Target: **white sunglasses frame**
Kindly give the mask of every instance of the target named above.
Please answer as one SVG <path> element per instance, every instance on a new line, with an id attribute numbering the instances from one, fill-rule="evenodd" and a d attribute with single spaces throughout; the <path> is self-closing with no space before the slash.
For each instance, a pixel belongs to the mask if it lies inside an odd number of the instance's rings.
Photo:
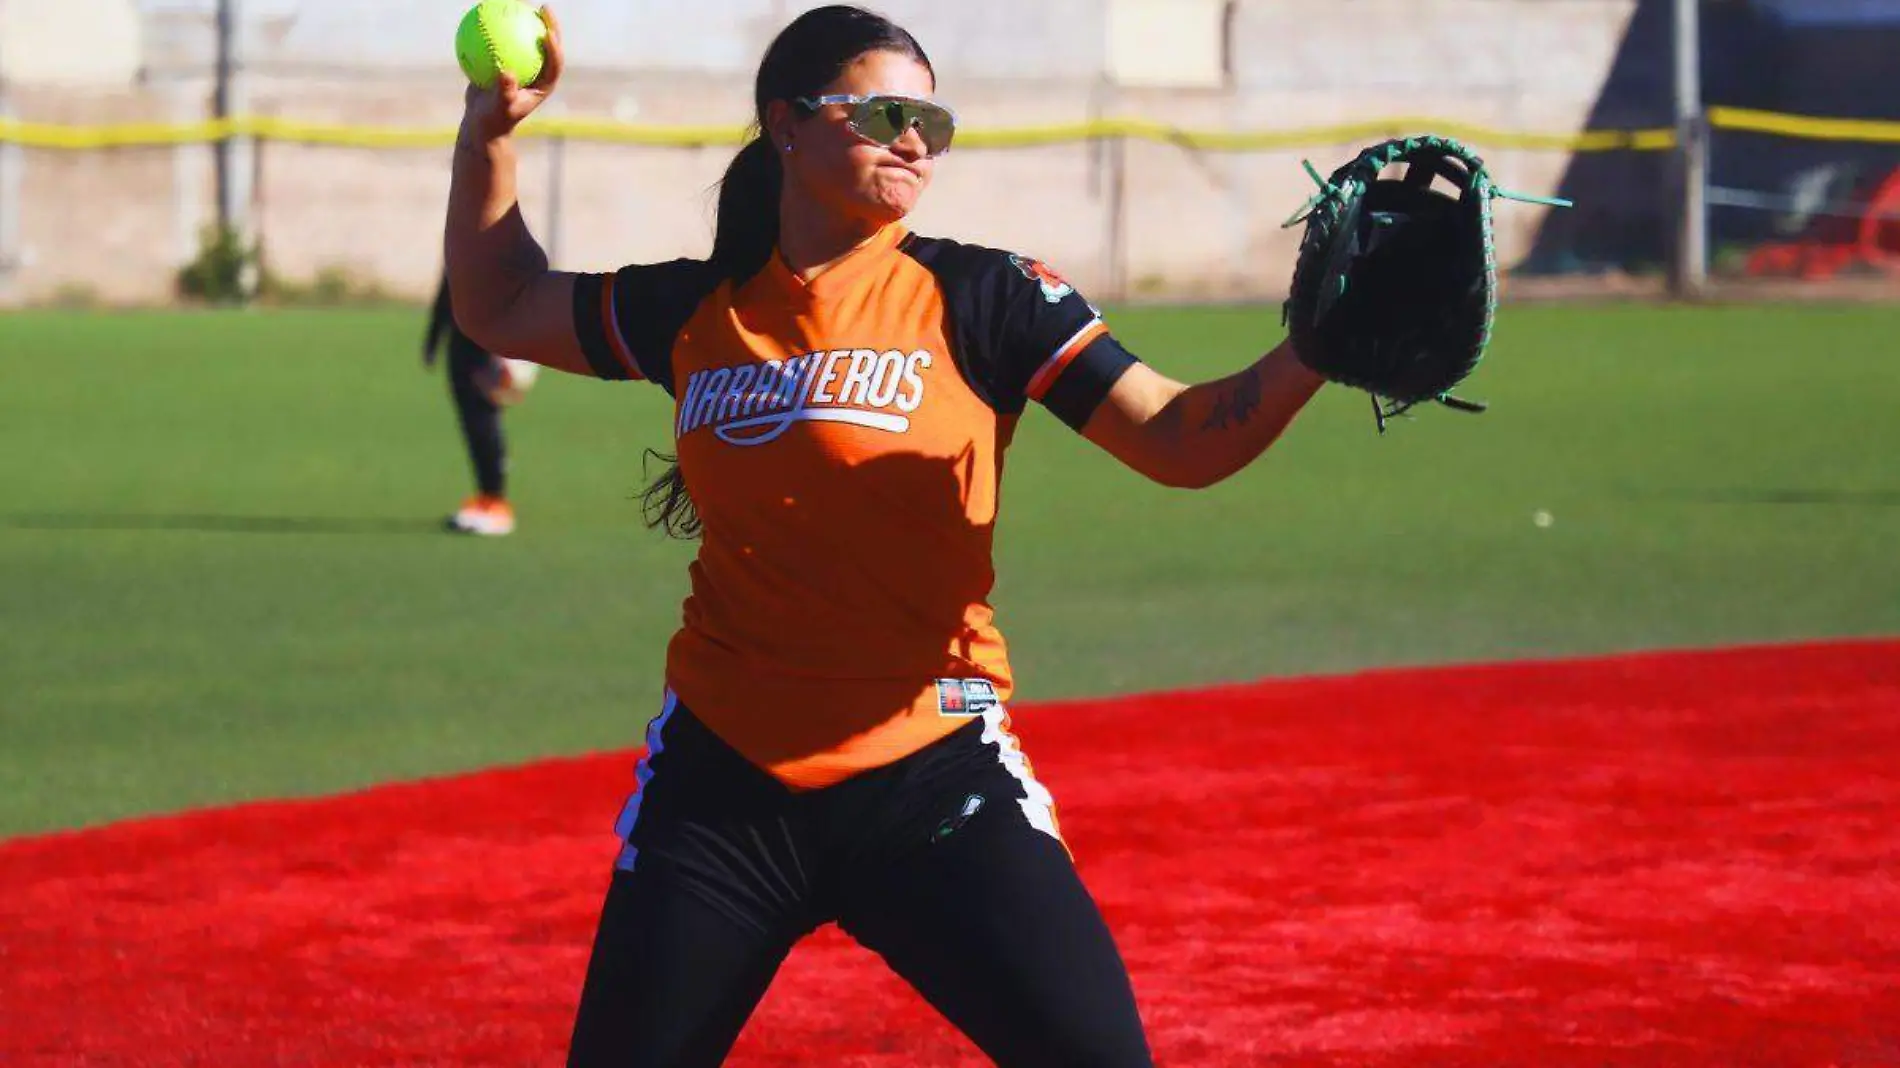
<path id="1" fill-rule="evenodd" d="M 905 103 L 926 105 L 941 111 L 950 118 L 952 142 L 939 151 L 929 153 L 926 158 L 937 158 L 950 152 L 960 121 L 953 107 L 936 100 L 897 93 L 872 93 L 868 94 L 831 94 L 815 97 L 797 97 L 790 102 L 810 113 L 815 113 L 821 107 L 834 104 L 854 107 L 877 101 L 896 101 Z M 886 143 L 867 136 L 858 130 L 847 115 L 847 125 L 855 136 L 866 143 L 889 147 L 895 142 Z"/>

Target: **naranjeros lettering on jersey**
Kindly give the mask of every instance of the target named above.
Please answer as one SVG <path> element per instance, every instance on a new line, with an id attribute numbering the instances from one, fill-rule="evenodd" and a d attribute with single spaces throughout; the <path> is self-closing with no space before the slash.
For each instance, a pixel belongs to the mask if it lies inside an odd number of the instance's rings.
<path id="1" fill-rule="evenodd" d="M 769 444 L 799 422 L 843 423 L 899 434 L 909 431 L 912 415 L 924 403 L 925 371 L 936 361 L 931 352 L 858 348 L 811 352 L 784 359 L 692 370 L 678 408 L 677 439 L 709 426 L 719 439 L 736 447 Z"/>

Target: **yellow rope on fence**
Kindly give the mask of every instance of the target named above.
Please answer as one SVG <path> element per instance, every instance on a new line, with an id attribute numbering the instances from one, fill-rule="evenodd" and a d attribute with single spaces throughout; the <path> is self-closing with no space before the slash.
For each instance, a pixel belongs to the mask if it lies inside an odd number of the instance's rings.
<path id="1" fill-rule="evenodd" d="M 1900 143 L 1900 122 L 1812 117 L 1736 108 L 1719 107 L 1709 109 L 1708 117 L 1712 128 L 1768 134 L 1799 139 L 1885 143 Z"/>
<path id="2" fill-rule="evenodd" d="M 1567 135 L 1508 130 L 1430 118 L 1399 117 L 1325 126 L 1261 131 L 1195 130 L 1137 118 L 1115 118 L 1060 125 L 966 130 L 958 139 L 959 147 L 1001 149 L 1047 146 L 1095 140 L 1127 140 L 1176 145 L 1197 151 L 1243 152 L 1354 144 L 1379 138 L 1431 133 L 1460 139 L 1480 149 L 1520 149 L 1580 152 L 1671 149 L 1676 141 L 1671 129 L 1584 131 Z M 263 116 L 243 116 L 221 121 L 92 125 L 67 125 L 0 120 L 0 142 L 40 149 L 85 150 L 211 143 L 234 137 L 283 142 L 367 148 L 431 148 L 452 145 L 456 130 L 451 127 L 385 127 L 294 120 Z M 746 131 L 734 126 L 662 126 L 593 119 L 552 118 L 532 121 L 521 130 L 524 138 L 669 147 L 727 146 L 740 143 Z"/>
<path id="3" fill-rule="evenodd" d="M 1591 130 L 1560 134 L 1511 130 L 1427 117 L 1395 117 L 1315 127 L 1248 131 L 1186 129 L 1140 118 L 1114 118 L 1059 125 L 969 130 L 958 139 L 959 147 L 1001 149 L 1046 146 L 1094 140 L 1125 140 L 1173 145 L 1205 152 L 1246 152 L 1357 144 L 1382 138 L 1430 133 L 1462 140 L 1480 151 L 1507 149 L 1577 152 L 1673 150 L 1677 142 L 1674 129 Z M 454 141 L 453 127 L 385 127 L 294 120 L 264 116 L 244 116 L 221 121 L 95 125 L 67 125 L 0 120 L 0 142 L 41 149 L 82 150 L 212 143 L 236 136 L 282 142 L 380 149 L 448 147 Z M 551 118 L 532 121 L 521 132 L 527 138 L 669 147 L 729 146 L 739 144 L 746 132 L 734 126 L 663 126 L 594 119 Z M 1807 139 L 1900 143 L 1900 123 L 1826 118 L 1717 107 L 1707 113 L 1712 128 Z"/>

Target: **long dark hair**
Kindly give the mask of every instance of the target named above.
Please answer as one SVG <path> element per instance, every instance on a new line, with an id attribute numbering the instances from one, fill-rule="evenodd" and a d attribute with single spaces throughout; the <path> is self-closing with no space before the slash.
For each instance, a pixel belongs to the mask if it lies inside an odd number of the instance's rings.
<path id="1" fill-rule="evenodd" d="M 720 184 L 715 239 L 709 260 L 720 276 L 738 286 L 764 268 L 777 247 L 784 174 L 779 149 L 764 132 L 771 102 L 815 95 L 838 78 L 853 61 L 870 52 L 887 51 L 908 57 L 935 73 L 921 45 L 909 32 L 883 16 L 858 7 L 840 4 L 815 8 L 798 17 L 777 35 L 762 60 L 755 79 L 755 114 L 749 140 L 730 163 Z M 697 538 L 702 528 L 675 457 L 649 453 L 670 465 L 641 495 L 648 525 L 680 538 Z"/>

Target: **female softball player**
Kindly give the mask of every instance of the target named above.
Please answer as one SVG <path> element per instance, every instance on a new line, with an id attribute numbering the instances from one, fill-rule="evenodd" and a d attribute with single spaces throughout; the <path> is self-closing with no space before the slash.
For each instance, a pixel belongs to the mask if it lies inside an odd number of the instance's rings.
<path id="1" fill-rule="evenodd" d="M 678 464 L 647 493 L 651 523 L 701 540 L 680 627 L 666 652 L 667 687 L 616 831 L 623 842 L 601 915 L 571 1039 L 570 1065 L 719 1064 L 794 943 L 830 921 L 876 952 L 1000 1065 L 1131 1066 L 1152 1062 L 1124 964 L 1063 843 L 1052 799 L 1007 727 L 1012 671 L 988 602 L 1002 460 L 1017 421 L 1032 400 L 1135 470 L 1169 486 L 1204 487 L 1246 466 L 1279 435 L 1321 385 L 1284 344 L 1233 377 L 1189 387 L 1161 375 L 1123 349 L 1088 302 L 1054 271 L 1028 257 L 915 234 L 903 227 L 957 131 L 922 47 L 902 28 L 858 8 L 829 5 L 799 16 L 771 44 L 756 79 L 757 136 L 736 155 L 725 177 L 710 256 L 580 275 L 550 271 L 517 206 L 515 127 L 556 88 L 562 55 L 552 15 L 548 69 L 538 84 L 468 92 L 445 237 L 457 319 L 488 348 L 576 374 L 653 383 L 673 396 Z"/>
<path id="2" fill-rule="evenodd" d="M 475 477 L 477 491 L 446 519 L 445 527 L 453 532 L 489 536 L 504 536 L 514 532 L 515 513 L 506 496 L 506 444 L 502 428 L 501 409 L 518 402 L 532 382 L 538 366 L 530 362 L 498 357 L 483 349 L 458 328 L 452 315 L 449 283 L 445 275 L 433 306 L 423 346 L 424 367 L 432 367 L 440 349 L 447 348 L 450 391 Z"/>

